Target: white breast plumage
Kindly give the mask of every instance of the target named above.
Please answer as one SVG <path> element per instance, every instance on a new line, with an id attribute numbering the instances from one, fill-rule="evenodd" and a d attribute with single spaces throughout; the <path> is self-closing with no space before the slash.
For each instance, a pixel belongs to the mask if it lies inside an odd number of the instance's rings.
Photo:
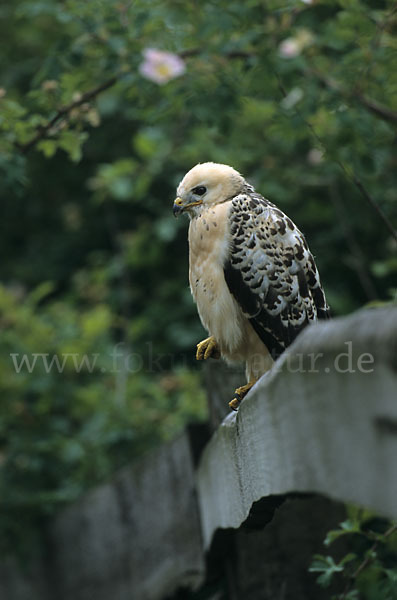
<path id="1" fill-rule="evenodd" d="M 191 220 L 189 230 L 189 246 L 190 250 L 189 259 L 189 279 L 192 294 L 197 304 L 199 315 L 203 325 L 217 340 L 222 350 L 227 353 L 238 347 L 241 342 L 243 334 L 243 316 L 240 308 L 230 292 L 225 281 L 223 267 L 230 253 L 230 235 L 228 229 L 228 213 L 231 206 L 231 201 L 205 209 L 196 217 Z"/>

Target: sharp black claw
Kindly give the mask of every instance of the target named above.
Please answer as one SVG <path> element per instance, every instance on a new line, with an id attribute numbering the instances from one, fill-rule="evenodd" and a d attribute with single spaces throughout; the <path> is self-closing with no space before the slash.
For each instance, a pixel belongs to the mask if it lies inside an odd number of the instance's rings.
<path id="1" fill-rule="evenodd" d="M 229 403 L 229 407 L 233 410 L 237 412 L 242 399 L 241 398 L 239 394 L 235 394 L 233 398 Z"/>

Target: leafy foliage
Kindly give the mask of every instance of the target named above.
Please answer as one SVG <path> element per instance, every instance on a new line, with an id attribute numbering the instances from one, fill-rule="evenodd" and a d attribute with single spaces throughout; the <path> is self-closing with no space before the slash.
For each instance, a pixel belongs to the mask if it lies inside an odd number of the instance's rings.
<path id="1" fill-rule="evenodd" d="M 327 587 L 336 580 L 342 587 L 343 592 L 332 596 L 332 600 L 392 600 L 397 598 L 397 524 L 374 516 L 368 512 L 354 507 L 349 507 L 350 518 L 343 522 L 338 529 L 328 532 L 324 543 L 328 548 L 337 540 L 343 537 L 349 551 L 337 563 L 331 555 L 316 555 L 309 570 L 314 573 L 320 573 L 316 581 L 323 587 Z"/>
<path id="2" fill-rule="evenodd" d="M 176 183 L 194 163 L 210 160 L 233 164 L 264 194 L 286 211 L 306 234 L 317 261 L 334 314 L 348 313 L 366 302 L 388 301 L 396 293 L 393 287 L 397 266 L 390 223 L 397 217 L 394 152 L 396 120 L 395 32 L 397 16 L 392 0 L 316 1 L 172 1 L 132 2 L 17 0 L 1 5 L 0 161 L 2 214 L 0 248 L 3 257 L 0 301 L 2 334 L 0 432 L 2 451 L 0 528 L 10 549 L 28 528 L 14 517 L 22 511 L 29 523 L 48 515 L 59 503 L 71 499 L 147 446 L 176 432 L 189 417 L 202 418 L 206 409 L 196 372 L 188 370 L 193 363 L 193 348 L 202 333 L 187 285 L 186 221 L 173 219 L 171 209 Z M 41 358 L 30 373 L 25 367 L 18 373 L 10 355 L 39 354 L 99 357 L 91 373 L 86 365 L 78 371 L 70 357 L 62 373 L 47 370 Z M 110 355 L 119 342 L 132 361 L 132 372 L 110 373 Z M 164 51 L 161 64 L 141 66 L 155 56 L 150 48 Z"/>
<path id="3" fill-rule="evenodd" d="M 162 369 L 159 356 L 146 356 L 145 368 L 141 357 L 126 343 L 113 344 L 111 335 L 112 315 L 107 305 L 98 303 L 93 307 L 78 311 L 65 301 L 55 300 L 40 306 L 40 302 L 49 289 L 45 284 L 27 296 L 19 297 L 17 291 L 0 288 L 0 317 L 2 328 L 0 368 L 1 390 L 3 400 L 0 416 L 1 479 L 0 490 L 2 509 L 0 515 L 1 551 L 9 550 L 19 543 L 21 552 L 27 541 L 27 532 L 33 535 L 35 525 L 61 505 L 76 498 L 89 486 L 101 480 L 116 468 L 159 441 L 174 438 L 186 421 L 206 418 L 205 403 L 198 376 L 180 366 L 171 371 Z"/>

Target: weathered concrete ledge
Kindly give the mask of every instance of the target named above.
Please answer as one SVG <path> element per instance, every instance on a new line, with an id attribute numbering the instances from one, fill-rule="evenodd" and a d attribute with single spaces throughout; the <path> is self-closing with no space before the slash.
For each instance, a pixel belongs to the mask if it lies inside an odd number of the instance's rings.
<path id="1" fill-rule="evenodd" d="M 57 597 L 61 600 L 102 600 L 131 598 L 146 600 L 156 600 L 173 594 L 180 587 L 196 588 L 203 581 L 205 569 L 197 505 L 194 490 L 194 468 L 190 443 L 188 435 L 184 434 L 170 443 L 163 445 L 132 465 L 121 470 L 109 483 L 94 490 L 56 519 L 50 532 L 54 551 L 54 565 L 58 583 Z"/>
<path id="2" fill-rule="evenodd" d="M 11 559 L 0 564 L 0 600 L 102 600 L 158 600 L 172 595 L 180 588 L 196 589 L 205 578 L 205 558 L 203 552 L 197 503 L 195 493 L 194 465 L 191 436 L 186 432 L 172 442 L 166 443 L 118 472 L 112 479 L 89 492 L 78 501 L 61 512 L 49 526 L 42 554 L 35 557 L 23 568 Z"/>
<path id="3" fill-rule="evenodd" d="M 312 326 L 305 330 L 269 373 L 258 382 L 242 404 L 238 412 L 228 415 L 205 449 L 197 474 L 197 483 L 204 544 L 208 550 L 216 530 L 239 527 L 247 518 L 253 503 L 263 498 L 294 492 L 316 492 L 334 499 L 366 506 L 385 516 L 397 518 L 397 307 L 363 310 L 353 315 Z"/>
<path id="4" fill-rule="evenodd" d="M 313 554 L 321 552 L 325 534 L 345 518 L 344 505 L 333 500 L 362 504 L 385 516 L 397 517 L 397 308 L 362 311 L 351 316 L 308 328 L 277 364 L 253 389 L 237 413 L 229 414 L 220 426 L 232 389 L 241 383 L 242 372 L 229 372 L 218 360 L 205 366 L 210 400 L 210 424 L 215 432 L 209 443 L 207 428 L 195 425 L 173 442 L 163 445 L 126 467 L 59 514 L 48 526 L 42 550 L 24 569 L 10 559 L 0 565 L 0 599 L 15 600 L 131 600 L 156 600 L 189 598 L 189 590 L 200 590 L 204 597 L 220 597 L 227 586 L 227 597 L 248 600 L 321 600 L 329 597 L 329 589 L 321 590 L 308 570 Z M 315 493 L 309 498 L 298 493 Z"/>

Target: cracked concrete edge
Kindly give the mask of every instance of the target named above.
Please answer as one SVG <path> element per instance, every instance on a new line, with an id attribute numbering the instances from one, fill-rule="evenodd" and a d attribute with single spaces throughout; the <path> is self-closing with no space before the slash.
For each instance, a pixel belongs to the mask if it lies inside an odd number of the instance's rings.
<path id="1" fill-rule="evenodd" d="M 215 433 L 203 453 L 197 473 L 197 487 L 205 548 L 209 547 L 216 529 L 238 528 L 246 519 L 254 502 L 268 496 L 296 492 L 316 492 L 340 501 L 358 503 L 388 517 L 397 517 L 397 374 L 397 308 L 387 308 L 362 310 L 352 315 L 308 327 L 278 361 L 273 370 L 261 378 L 243 402 L 237 414 L 229 414 Z M 368 356 L 359 364 L 362 354 L 371 355 L 373 362 Z M 312 354 L 317 355 L 313 369 Z"/>

